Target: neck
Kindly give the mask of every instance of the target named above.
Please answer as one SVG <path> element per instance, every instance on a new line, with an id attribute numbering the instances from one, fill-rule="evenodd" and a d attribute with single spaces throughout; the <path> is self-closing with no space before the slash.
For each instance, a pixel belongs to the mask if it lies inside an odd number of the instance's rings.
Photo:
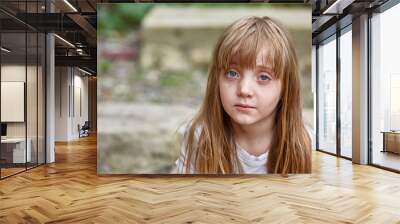
<path id="1" fill-rule="evenodd" d="M 256 123 L 249 125 L 242 125 L 232 122 L 233 130 L 236 143 L 238 144 L 245 150 L 250 154 L 258 156 L 268 151 L 271 145 L 274 134 L 275 126 L 275 115 L 266 118 Z"/>

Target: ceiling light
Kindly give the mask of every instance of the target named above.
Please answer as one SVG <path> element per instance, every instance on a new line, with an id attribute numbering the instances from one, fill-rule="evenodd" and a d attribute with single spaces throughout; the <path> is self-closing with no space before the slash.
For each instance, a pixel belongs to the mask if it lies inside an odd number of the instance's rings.
<path id="1" fill-rule="evenodd" d="M 7 53 L 10 53 L 12 51 L 6 48 L 2 47 L 1 47 L 1 50 Z"/>
<path id="2" fill-rule="evenodd" d="M 73 11 L 78 12 L 78 10 L 69 2 L 67 1 L 69 0 L 64 0 L 64 1 Z"/>
<path id="3" fill-rule="evenodd" d="M 346 8 L 354 2 L 356 0 L 337 0 L 327 8 L 322 14 L 326 15 L 327 14 L 342 14 L 344 9 Z"/>
<path id="4" fill-rule="evenodd" d="M 84 70 L 78 67 L 78 71 L 79 70 L 84 73 L 89 75 L 89 76 L 93 75 L 87 71 Z"/>
<path id="5" fill-rule="evenodd" d="M 75 48 L 75 45 L 74 45 L 65 39 L 60 36 L 56 34 L 54 34 L 57 38 L 61 40 L 68 45 L 74 48 Z"/>

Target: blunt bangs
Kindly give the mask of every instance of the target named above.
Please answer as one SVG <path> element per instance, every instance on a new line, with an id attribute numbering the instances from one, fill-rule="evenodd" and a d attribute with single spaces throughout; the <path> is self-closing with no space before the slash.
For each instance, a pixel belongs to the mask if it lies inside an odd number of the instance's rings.
<path id="1" fill-rule="evenodd" d="M 238 64 L 244 68 L 255 68 L 257 56 L 262 53 L 262 64 L 271 68 L 276 78 L 280 79 L 286 72 L 287 65 L 290 64 L 289 60 L 289 42 L 284 31 L 269 19 L 251 17 L 237 22 L 234 26 L 229 26 L 225 33 L 224 33 L 220 48 L 217 53 L 217 67 L 220 72 L 226 72 L 233 63 Z"/>

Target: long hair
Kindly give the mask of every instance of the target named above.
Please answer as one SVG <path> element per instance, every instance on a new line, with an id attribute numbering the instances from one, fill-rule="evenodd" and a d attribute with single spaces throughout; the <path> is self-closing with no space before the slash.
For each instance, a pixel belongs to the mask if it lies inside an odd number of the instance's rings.
<path id="1" fill-rule="evenodd" d="M 208 76 L 205 97 L 200 109 L 193 119 L 185 135 L 186 140 L 186 172 L 193 168 L 194 173 L 205 174 L 227 174 L 243 172 L 236 153 L 230 116 L 224 111 L 220 97 L 219 82 L 219 76 L 227 71 L 234 55 L 238 57 L 240 63 L 250 67 L 255 66 L 257 54 L 262 47 L 267 46 L 267 59 L 277 77 L 282 83 L 281 98 L 276 109 L 276 115 L 274 139 L 268 153 L 267 168 L 268 173 L 278 173 L 282 174 L 295 173 L 311 173 L 311 146 L 310 139 L 304 125 L 302 117 L 300 83 L 297 56 L 288 32 L 278 23 L 267 17 L 248 17 L 236 21 L 225 30 L 219 39 L 213 53 Z"/>

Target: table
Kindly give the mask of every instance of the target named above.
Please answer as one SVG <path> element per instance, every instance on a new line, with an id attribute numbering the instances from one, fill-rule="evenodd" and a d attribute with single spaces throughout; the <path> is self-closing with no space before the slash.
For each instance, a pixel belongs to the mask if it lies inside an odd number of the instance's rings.
<path id="1" fill-rule="evenodd" d="M 7 138 L 5 139 L 1 139 L 1 150 L 2 150 L 1 154 L 2 158 L 8 157 L 5 161 L 12 163 L 22 163 L 31 162 L 31 146 L 32 142 L 30 138 L 27 138 L 27 149 L 25 153 L 25 138 Z M 5 156 L 2 155 L 5 154 Z"/>
<path id="2" fill-rule="evenodd" d="M 383 133 L 383 152 L 390 152 L 400 154 L 400 131 L 384 131 L 380 133 Z"/>

